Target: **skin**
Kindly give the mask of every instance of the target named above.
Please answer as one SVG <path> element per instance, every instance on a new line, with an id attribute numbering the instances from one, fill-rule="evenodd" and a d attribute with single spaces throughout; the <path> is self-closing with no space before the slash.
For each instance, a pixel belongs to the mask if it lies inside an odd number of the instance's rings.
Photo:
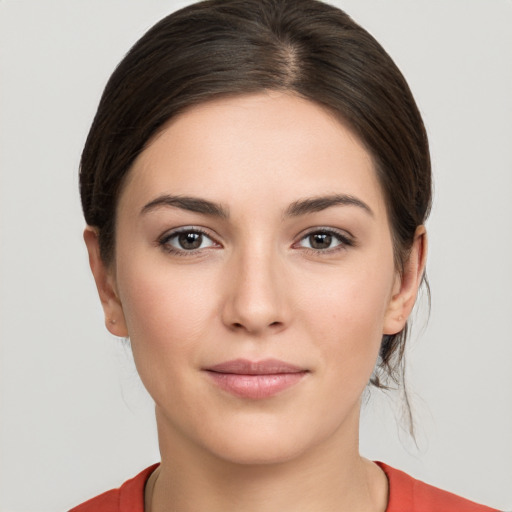
<path id="1" fill-rule="evenodd" d="M 135 161 L 122 191 L 118 205 L 115 261 L 108 266 L 100 259 L 96 229 L 89 227 L 84 231 L 92 269 L 104 309 L 108 329 L 117 336 L 129 336 L 140 377 L 155 402 L 162 463 L 147 487 L 146 508 L 158 512 L 165 510 L 252 511 L 385 511 L 387 500 L 387 480 L 378 466 L 360 457 L 358 450 L 360 399 L 376 362 L 382 335 L 401 331 L 412 309 L 423 272 L 426 248 L 424 227 L 418 227 L 410 256 L 401 275 L 394 266 L 393 248 L 385 201 L 369 153 L 351 131 L 322 107 L 296 96 L 273 92 L 217 100 L 192 108 L 171 121 Z M 255 361 L 275 357 L 308 371 L 299 383 L 269 398 L 257 400 L 238 397 L 218 388 L 203 368 L 238 357 Z M 195 212 L 170 204 L 147 206 L 164 195 L 200 198 L 221 205 L 228 217 Z M 287 215 L 295 202 L 337 194 L 357 199 L 362 204 L 337 204 L 318 210 Z M 173 230 L 183 228 L 199 228 L 205 232 L 200 249 L 184 250 Z M 326 228 L 336 231 L 329 243 L 311 248 L 311 233 L 325 233 Z"/>

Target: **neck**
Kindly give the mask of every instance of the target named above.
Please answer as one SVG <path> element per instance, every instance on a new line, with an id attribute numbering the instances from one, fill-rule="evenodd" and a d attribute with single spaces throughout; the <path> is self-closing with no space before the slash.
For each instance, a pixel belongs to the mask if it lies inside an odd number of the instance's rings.
<path id="1" fill-rule="evenodd" d="M 180 440 L 173 439 L 159 421 L 159 437 L 162 456 L 162 463 L 157 474 L 146 490 L 152 494 L 150 512 L 163 512 L 168 510 L 222 512 L 249 510 L 253 512 L 280 512 L 287 509 L 296 512 L 339 512 L 361 510 L 372 512 L 385 512 L 387 500 L 387 479 L 378 466 L 360 456 L 358 452 L 358 434 L 355 428 L 355 441 L 347 443 L 344 438 L 329 440 L 290 460 L 270 463 L 252 464 L 240 464 L 217 457 L 197 446 Z"/>

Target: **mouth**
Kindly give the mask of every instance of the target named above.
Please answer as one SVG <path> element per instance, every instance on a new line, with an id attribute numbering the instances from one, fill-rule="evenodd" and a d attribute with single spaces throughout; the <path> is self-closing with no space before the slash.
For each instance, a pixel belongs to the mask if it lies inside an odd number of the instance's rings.
<path id="1" fill-rule="evenodd" d="M 218 364 L 204 369 L 215 384 L 223 390 L 238 397 L 252 399 L 262 399 L 271 397 L 299 383 L 309 371 L 305 369 L 277 359 L 268 359 L 260 361 L 251 361 L 243 359 L 236 359 Z"/>

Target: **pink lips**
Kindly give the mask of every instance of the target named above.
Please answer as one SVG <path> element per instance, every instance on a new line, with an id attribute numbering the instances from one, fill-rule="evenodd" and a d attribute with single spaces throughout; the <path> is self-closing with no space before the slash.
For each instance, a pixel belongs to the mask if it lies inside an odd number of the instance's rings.
<path id="1" fill-rule="evenodd" d="M 302 368 L 275 359 L 271 359 L 255 362 L 242 359 L 230 360 L 205 369 L 213 381 L 222 389 L 234 395 L 245 398 L 258 399 L 268 398 L 298 383 L 308 372 Z"/>

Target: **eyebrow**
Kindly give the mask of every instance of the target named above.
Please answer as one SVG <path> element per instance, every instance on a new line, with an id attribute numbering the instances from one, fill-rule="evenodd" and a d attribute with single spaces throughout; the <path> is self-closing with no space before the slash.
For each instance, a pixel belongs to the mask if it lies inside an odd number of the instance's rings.
<path id="1" fill-rule="evenodd" d="M 229 217 L 228 210 L 220 204 L 216 203 L 200 198 L 185 196 L 175 196 L 166 194 L 158 197 L 145 205 L 141 210 L 141 214 L 143 214 L 163 206 L 170 206 L 206 215 L 225 219 Z"/>
<path id="2" fill-rule="evenodd" d="M 370 207 L 363 201 L 351 195 L 341 194 L 334 194 L 332 195 L 307 198 L 293 202 L 286 210 L 285 215 L 294 217 L 321 211 L 334 206 L 355 206 L 360 208 L 372 216 L 374 216 L 374 214 Z"/>
<path id="3" fill-rule="evenodd" d="M 221 204 L 200 198 L 188 196 L 178 196 L 165 194 L 156 198 L 145 205 L 141 211 L 141 215 L 164 206 L 168 206 L 223 219 L 229 218 L 229 210 Z M 323 196 L 301 199 L 291 203 L 284 213 L 284 217 L 296 217 L 311 213 L 318 212 L 334 206 L 356 206 L 374 217 L 374 214 L 370 207 L 363 201 L 353 196 L 344 194 L 334 194 L 327 196 Z"/>

